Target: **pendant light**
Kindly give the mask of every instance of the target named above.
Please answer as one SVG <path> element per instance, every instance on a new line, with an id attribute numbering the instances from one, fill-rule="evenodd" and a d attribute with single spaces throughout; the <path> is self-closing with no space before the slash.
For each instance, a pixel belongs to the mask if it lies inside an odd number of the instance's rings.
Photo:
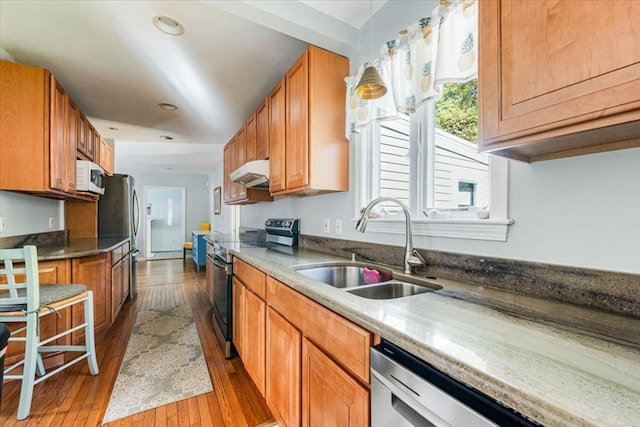
<path id="1" fill-rule="evenodd" d="M 365 68 L 365 69 L 361 78 L 356 87 L 355 91 L 356 97 L 367 100 L 377 99 L 385 95 L 387 91 L 383 81 L 376 68 L 370 65 Z M 370 64 L 371 64 L 373 57 L 372 50 L 373 41 L 372 6 L 372 0 L 370 0 L 370 18 L 369 22 L 370 42 Z"/>

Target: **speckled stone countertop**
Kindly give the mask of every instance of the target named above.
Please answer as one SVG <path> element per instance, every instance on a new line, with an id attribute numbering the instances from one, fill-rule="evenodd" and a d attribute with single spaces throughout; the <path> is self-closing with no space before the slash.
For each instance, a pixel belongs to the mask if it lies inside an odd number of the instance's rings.
<path id="1" fill-rule="evenodd" d="M 69 239 L 67 244 L 61 245 L 46 246 L 42 247 L 38 246 L 38 258 L 40 261 L 65 259 L 83 257 L 109 252 L 130 240 L 127 236 L 126 238 L 83 238 Z"/>
<path id="2" fill-rule="evenodd" d="M 305 249 L 297 249 L 288 254 L 265 248 L 233 249 L 233 254 L 330 309 L 401 347 L 451 376 L 479 390 L 541 424 L 551 426 L 640 426 L 640 320 L 596 310 L 475 286 L 440 278 L 435 282 L 442 286 L 441 290 L 408 297 L 386 300 L 364 299 L 294 272 L 293 266 L 346 259 Z"/>

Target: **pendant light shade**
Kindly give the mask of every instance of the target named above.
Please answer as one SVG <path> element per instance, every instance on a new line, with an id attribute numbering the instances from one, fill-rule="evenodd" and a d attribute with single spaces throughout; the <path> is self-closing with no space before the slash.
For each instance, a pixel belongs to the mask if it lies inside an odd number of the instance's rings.
<path id="1" fill-rule="evenodd" d="M 378 99 L 386 94 L 387 90 L 381 77 L 376 68 L 372 66 L 365 67 L 365 69 L 355 89 L 355 94 L 358 98 L 368 100 Z M 370 17 L 369 21 L 370 57 L 372 60 L 373 46 L 373 25 L 372 0 L 369 1 Z"/>
<path id="2" fill-rule="evenodd" d="M 383 82 L 381 77 L 375 67 L 369 65 L 364 71 L 362 76 L 356 87 L 355 92 L 356 96 L 362 99 L 369 100 L 380 98 L 386 94 L 387 90 Z"/>

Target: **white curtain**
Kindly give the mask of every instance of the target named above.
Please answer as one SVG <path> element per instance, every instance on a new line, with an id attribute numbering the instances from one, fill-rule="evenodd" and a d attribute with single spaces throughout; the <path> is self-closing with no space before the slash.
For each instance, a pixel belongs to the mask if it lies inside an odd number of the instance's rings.
<path id="1" fill-rule="evenodd" d="M 371 62 L 376 67 L 387 88 L 386 96 L 373 100 L 363 100 L 355 97 L 355 87 L 368 63 L 362 65 L 356 75 L 345 78 L 347 86 L 346 107 L 346 136 L 375 120 L 393 119 L 400 113 L 413 113 L 423 102 L 440 98 L 442 84 L 452 82 L 464 82 L 475 77 L 477 73 L 477 32 L 478 28 L 477 9 L 477 0 L 440 0 L 440 5 L 433 10 L 431 17 L 421 19 L 416 23 L 400 31 L 396 39 L 389 41 L 380 48 L 380 56 Z"/>

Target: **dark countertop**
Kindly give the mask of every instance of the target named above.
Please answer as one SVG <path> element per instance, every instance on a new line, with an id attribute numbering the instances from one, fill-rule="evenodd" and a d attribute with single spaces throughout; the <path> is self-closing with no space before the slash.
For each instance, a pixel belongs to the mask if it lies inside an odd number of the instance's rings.
<path id="1" fill-rule="evenodd" d="M 67 245 L 38 246 L 38 260 L 41 261 L 67 259 L 83 257 L 95 255 L 109 252 L 121 245 L 129 241 L 130 237 L 123 237 L 119 238 L 83 238 L 69 239 Z"/>
<path id="2" fill-rule="evenodd" d="M 596 310 L 438 278 L 437 282 L 443 289 L 409 297 L 386 300 L 365 299 L 309 278 L 295 271 L 294 267 L 306 264 L 347 260 L 335 256 L 300 248 L 287 254 L 263 248 L 232 249 L 233 254 L 315 301 L 412 353 L 449 375 L 475 388 L 544 425 L 553 426 L 620 426 L 637 425 L 640 415 L 640 320 Z"/>

